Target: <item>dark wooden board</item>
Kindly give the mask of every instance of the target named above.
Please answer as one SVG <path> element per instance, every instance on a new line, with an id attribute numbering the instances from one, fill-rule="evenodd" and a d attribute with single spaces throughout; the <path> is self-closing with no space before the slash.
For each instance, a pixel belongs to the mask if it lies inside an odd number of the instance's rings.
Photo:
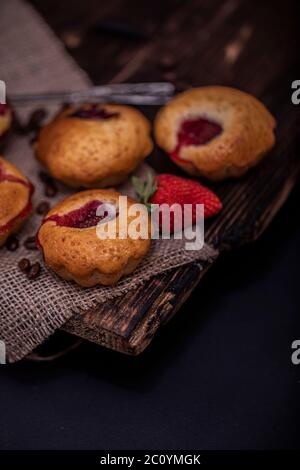
<path id="1" fill-rule="evenodd" d="M 85 68 L 97 83 L 109 81 L 145 81 L 173 79 L 180 88 L 211 84 L 220 84 L 238 87 L 253 94 L 262 100 L 275 115 L 278 122 L 276 146 L 260 165 L 242 178 L 211 185 L 223 201 L 224 209 L 218 217 L 206 224 L 206 241 L 216 247 L 220 252 L 257 239 L 269 224 L 286 199 L 297 180 L 300 170 L 297 136 L 299 125 L 299 109 L 291 103 L 291 82 L 298 78 L 299 60 L 297 53 L 298 27 L 296 2 L 248 2 L 239 0 L 217 1 L 181 1 L 151 2 L 151 10 L 148 2 L 127 2 L 113 0 L 102 10 L 97 7 L 97 2 L 90 0 L 86 3 L 83 19 L 76 8 L 67 25 L 59 22 L 59 9 L 67 8 L 67 2 L 51 2 L 57 5 L 58 11 L 56 16 L 49 14 L 49 0 L 41 6 L 34 2 L 61 37 L 65 37 L 66 30 L 74 30 L 81 37 L 81 45 L 75 50 L 71 51 L 79 64 Z M 63 328 L 68 332 L 113 349 L 130 354 L 138 354 L 144 350 L 160 327 L 171 319 L 209 268 L 200 271 L 198 265 L 194 263 L 153 278 L 146 285 L 115 300 L 73 317 Z M 125 23 L 135 30 L 146 32 L 145 38 L 133 39 L 120 34 L 99 32 L 94 23 L 112 20 Z M 158 171 L 181 172 L 156 148 L 148 162 Z M 170 54 L 176 61 L 175 71 L 162 71 L 160 64 L 161 56 Z M 144 110 L 152 119 L 156 109 Z"/>

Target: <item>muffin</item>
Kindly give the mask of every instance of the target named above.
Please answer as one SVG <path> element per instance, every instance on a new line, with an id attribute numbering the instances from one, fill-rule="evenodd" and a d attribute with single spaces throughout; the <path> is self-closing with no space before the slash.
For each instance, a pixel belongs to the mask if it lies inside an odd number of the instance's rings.
<path id="1" fill-rule="evenodd" d="M 121 194 L 113 190 L 98 189 L 81 191 L 69 197 L 58 204 L 46 215 L 38 232 L 37 243 L 44 256 L 45 263 L 58 275 L 66 280 L 72 280 L 84 287 L 90 287 L 98 284 L 107 285 L 115 284 L 121 277 L 133 272 L 147 253 L 150 247 L 150 235 L 151 231 L 150 218 L 146 206 L 140 204 L 141 212 L 140 226 L 145 230 L 135 237 L 130 237 L 129 225 L 136 218 L 128 215 L 124 210 L 119 198 Z M 115 229 L 115 234 L 110 239 L 99 235 Z M 137 201 L 127 198 L 129 208 Z"/>
<path id="2" fill-rule="evenodd" d="M 12 109 L 11 108 L 8 104 L 4 104 L 0 103 L 0 142 L 1 144 L 5 135 L 6 135 L 10 128 L 12 123 L 13 117 Z"/>
<path id="3" fill-rule="evenodd" d="M 146 118 L 137 110 L 128 106 L 112 104 L 86 104 L 78 106 L 69 106 L 57 115 L 52 122 L 42 128 L 34 145 L 37 159 L 49 170 L 50 174 L 70 187 L 102 188 L 116 185 L 124 181 L 127 177 L 151 151 L 153 146 L 150 136 L 150 125 Z"/>
<path id="4" fill-rule="evenodd" d="M 27 218 L 30 216 L 32 209 L 31 197 L 33 192 L 33 187 L 29 180 L 12 164 L 0 156 L 0 241 L 0 247 L 4 245 L 8 237 L 12 234 L 16 233 L 21 227 Z"/>
<path id="5" fill-rule="evenodd" d="M 274 130 L 275 126 L 275 119 L 261 102 L 247 93 L 232 88 L 217 86 L 209 86 L 190 90 L 178 95 L 159 111 L 155 121 L 155 135 L 156 141 L 161 148 L 168 153 L 173 162 L 189 174 L 193 176 L 203 176 L 211 180 L 220 180 L 230 177 L 238 177 L 242 175 L 251 167 L 255 166 L 261 159 L 273 146 L 275 142 Z"/>

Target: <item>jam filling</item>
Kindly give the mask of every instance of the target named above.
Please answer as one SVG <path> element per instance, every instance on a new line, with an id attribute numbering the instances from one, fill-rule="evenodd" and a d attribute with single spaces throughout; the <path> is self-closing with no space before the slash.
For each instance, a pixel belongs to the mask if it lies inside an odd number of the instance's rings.
<path id="1" fill-rule="evenodd" d="M 178 132 L 177 137 L 178 139 L 176 148 L 170 153 L 171 159 L 182 161 L 186 164 L 193 164 L 183 159 L 180 156 L 181 147 L 193 145 L 196 146 L 203 145 L 207 143 L 220 134 L 223 130 L 221 126 L 217 123 L 203 118 L 194 118 L 187 120 L 183 121 Z"/>
<path id="2" fill-rule="evenodd" d="M 0 226 L 0 234 L 3 234 L 12 228 L 17 219 L 23 219 L 27 218 L 32 211 L 31 197 L 33 193 L 34 189 L 33 185 L 28 181 L 22 179 L 13 175 L 6 173 L 4 168 L 0 164 L 0 183 L 5 181 L 18 183 L 22 184 L 26 187 L 28 187 L 29 191 L 28 201 L 26 205 L 22 211 L 4 225 Z"/>
<path id="3" fill-rule="evenodd" d="M 33 187 L 31 183 L 21 178 L 10 174 L 6 172 L 4 167 L 0 165 L 0 183 L 4 181 L 13 182 L 18 183 L 30 188 L 31 194 L 29 195 L 31 195 L 33 191 Z"/>
<path id="4" fill-rule="evenodd" d="M 1 116 L 5 115 L 8 111 L 9 110 L 9 106 L 8 104 L 0 103 L 0 116 Z"/>
<path id="5" fill-rule="evenodd" d="M 82 229 L 96 226 L 100 222 L 109 215 L 108 211 L 104 211 L 103 215 L 97 215 L 97 209 L 104 203 L 100 201 L 94 200 L 87 203 L 83 206 L 68 213 L 61 215 L 55 214 L 45 219 L 44 223 L 48 221 L 54 221 L 57 225 L 67 227 Z"/>
<path id="6" fill-rule="evenodd" d="M 115 112 L 110 112 L 104 109 L 105 108 L 100 108 L 95 104 L 94 104 L 88 109 L 80 108 L 70 115 L 68 116 L 70 117 L 74 117 L 84 119 L 109 120 L 108 119 L 114 118 L 119 116 L 119 113 Z"/>

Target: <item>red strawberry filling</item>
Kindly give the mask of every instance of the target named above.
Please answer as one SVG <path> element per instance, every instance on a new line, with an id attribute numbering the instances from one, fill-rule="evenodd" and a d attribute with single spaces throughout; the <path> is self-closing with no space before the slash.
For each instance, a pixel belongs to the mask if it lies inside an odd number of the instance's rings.
<path id="1" fill-rule="evenodd" d="M 5 115 L 8 111 L 9 110 L 9 106 L 8 104 L 0 103 L 0 116 L 1 116 Z"/>
<path id="2" fill-rule="evenodd" d="M 185 163 L 190 163 L 180 157 L 180 152 L 182 147 L 192 145 L 196 146 L 203 145 L 207 143 L 220 134 L 223 130 L 221 126 L 217 123 L 203 118 L 194 118 L 182 122 L 177 135 L 178 139 L 176 148 L 172 151 L 170 155 L 171 159 L 177 160 L 181 161 Z"/>
<path id="3" fill-rule="evenodd" d="M 91 227 L 96 226 L 99 222 L 109 215 L 107 210 L 102 215 L 97 215 L 97 211 L 100 205 L 106 204 L 100 201 L 94 200 L 87 203 L 83 206 L 68 213 L 61 215 L 55 214 L 45 219 L 44 222 L 50 221 L 54 221 L 57 225 L 67 227 L 82 229 Z"/>
<path id="4" fill-rule="evenodd" d="M 22 184 L 27 187 L 30 187 L 31 189 L 31 195 L 33 191 L 33 187 L 31 183 L 19 177 L 17 177 L 6 172 L 4 167 L 0 165 L 0 183 L 4 181 L 14 182 L 17 183 Z"/>
<path id="5" fill-rule="evenodd" d="M 111 112 L 107 111 L 103 108 L 98 108 L 98 106 L 94 104 L 88 109 L 84 108 L 80 108 L 70 115 L 68 116 L 70 117 L 74 117 L 84 119 L 88 119 L 105 120 L 120 116 L 119 115 L 119 113 L 115 112 Z"/>
<path id="6" fill-rule="evenodd" d="M 28 217 L 32 210 L 31 196 L 32 196 L 34 190 L 34 186 L 30 182 L 23 179 L 10 174 L 6 173 L 4 168 L 0 164 L 0 183 L 5 181 L 17 183 L 21 184 L 29 188 L 28 202 L 27 203 L 22 211 L 4 225 L 0 226 L 0 234 L 3 234 L 12 228 L 15 223 L 18 219 L 24 219 Z"/>

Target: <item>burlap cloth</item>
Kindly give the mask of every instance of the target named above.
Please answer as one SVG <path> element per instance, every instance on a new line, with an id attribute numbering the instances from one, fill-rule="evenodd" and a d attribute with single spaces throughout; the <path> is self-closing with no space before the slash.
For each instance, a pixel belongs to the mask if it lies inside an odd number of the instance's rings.
<path id="1" fill-rule="evenodd" d="M 22 246 L 25 239 L 35 233 L 42 217 L 34 213 L 18 237 L 20 242 L 20 247 L 15 253 L 3 248 L 0 253 L 0 340 L 5 342 L 7 359 L 10 363 L 19 360 L 25 356 L 57 329 L 61 327 L 72 315 L 133 289 L 153 276 L 169 269 L 194 261 L 208 260 L 216 255 L 215 251 L 207 245 L 200 251 L 185 251 L 182 240 L 169 240 L 153 241 L 151 252 L 134 274 L 124 279 L 114 287 L 99 287 L 84 289 L 72 283 L 62 281 L 43 266 L 42 273 L 38 279 L 31 281 L 18 269 L 17 264 L 22 257 L 27 257 L 33 262 L 43 260 L 39 251 L 29 251 Z M 88 77 L 73 61 L 57 38 L 31 6 L 20 0 L 1 0 L 0 11 L 0 78 L 6 82 L 8 94 L 30 92 L 81 89 L 90 85 Z M 40 168 L 34 158 L 27 137 L 12 135 L 5 150 L 5 157 L 19 166 L 35 185 L 34 207 L 42 200 L 46 199 L 43 193 L 43 188 L 37 176 Z M 48 201 L 52 204 L 71 192 L 61 185 L 57 198 Z M 27 107 L 18 110 L 18 114 L 24 119 L 33 108 Z M 147 165 L 143 165 L 138 171 L 141 175 L 148 169 Z M 130 187 L 127 183 L 123 189 L 130 192 Z M 52 107 L 49 112 L 56 110 Z"/>

